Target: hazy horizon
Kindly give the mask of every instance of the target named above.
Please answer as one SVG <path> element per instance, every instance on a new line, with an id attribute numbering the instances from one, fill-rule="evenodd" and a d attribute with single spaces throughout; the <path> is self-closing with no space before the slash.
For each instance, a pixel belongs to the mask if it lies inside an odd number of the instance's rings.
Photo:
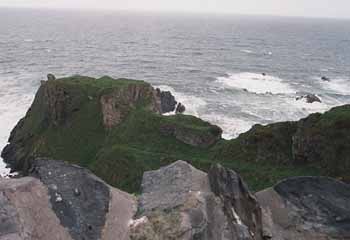
<path id="1" fill-rule="evenodd" d="M 33 8 L 66 9 L 95 10 L 115 10 L 163 12 L 205 13 L 224 14 L 253 15 L 288 16 L 292 17 L 333 18 L 350 19 L 350 1 L 344 0 L 308 0 L 307 2 L 303 0 L 284 0 L 282 6 L 280 0 L 267 0 L 263 1 L 255 0 L 236 1 L 224 0 L 179 0 L 175 2 L 167 0 L 149 0 L 146 2 L 139 0 L 129 0 L 125 2 L 118 0 L 52 0 L 1 0 L 0 7 Z"/>

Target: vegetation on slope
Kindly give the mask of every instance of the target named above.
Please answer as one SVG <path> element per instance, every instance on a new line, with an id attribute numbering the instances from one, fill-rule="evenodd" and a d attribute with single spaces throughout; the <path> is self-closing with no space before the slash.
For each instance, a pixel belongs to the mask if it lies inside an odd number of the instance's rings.
<path id="1" fill-rule="evenodd" d="M 326 174 L 345 177 L 350 168 L 349 164 L 350 108 L 346 106 L 335 109 L 323 115 L 316 114 L 297 122 L 278 123 L 265 126 L 256 125 L 249 131 L 230 141 L 221 139 L 221 129 L 193 116 L 185 115 L 163 116 L 157 112 L 159 101 L 154 90 L 147 82 L 106 77 L 98 79 L 78 76 L 45 82 L 42 84 L 28 113 L 18 124 L 11 134 L 10 143 L 1 154 L 14 170 L 29 171 L 31 160 L 36 157 L 45 157 L 63 160 L 86 167 L 112 185 L 130 192 L 138 191 L 143 171 L 159 168 L 179 159 L 188 161 L 197 168 L 207 170 L 213 162 L 218 162 L 240 173 L 253 190 L 259 190 L 272 185 L 278 181 L 289 176 Z M 102 98 L 107 96 L 109 106 L 104 108 Z M 114 124 L 106 128 L 106 119 Z M 329 144 L 329 138 L 334 140 Z"/>

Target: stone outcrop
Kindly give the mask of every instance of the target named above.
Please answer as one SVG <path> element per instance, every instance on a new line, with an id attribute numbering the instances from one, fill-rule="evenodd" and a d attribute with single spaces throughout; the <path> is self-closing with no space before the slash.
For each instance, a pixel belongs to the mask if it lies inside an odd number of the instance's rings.
<path id="1" fill-rule="evenodd" d="M 38 159 L 33 162 L 32 176 L 18 179 L 0 180 L 0 240 L 45 240 L 50 239 L 71 240 L 98 240 L 113 240 L 117 235 L 119 240 L 129 240 L 129 223 L 136 211 L 136 201 L 134 197 L 111 187 L 85 169 L 59 161 L 44 159 Z"/>
<path id="2" fill-rule="evenodd" d="M 185 112 L 186 108 L 182 103 L 178 103 L 177 107 L 176 105 L 176 110 L 175 111 L 176 113 L 180 113 L 180 114 Z"/>
<path id="3" fill-rule="evenodd" d="M 264 233 L 271 239 L 282 240 L 296 239 L 301 240 L 339 240 L 350 239 L 350 186 L 341 182 L 332 179 L 319 177 L 298 177 L 285 180 L 278 184 L 272 188 L 257 193 L 257 198 L 263 210 Z"/>
<path id="4" fill-rule="evenodd" d="M 55 75 L 54 75 L 50 73 L 48 74 L 47 75 L 47 79 L 48 81 L 52 81 L 56 80 L 56 79 Z"/>
<path id="5" fill-rule="evenodd" d="M 166 122 L 160 125 L 160 131 L 163 135 L 168 136 L 173 136 L 178 140 L 184 143 L 188 144 L 192 146 L 205 148 L 211 146 L 220 140 L 222 136 L 222 129 L 215 125 L 208 123 L 204 123 L 203 126 L 209 130 L 205 131 L 196 131 L 189 125 L 184 125 L 180 123 L 176 122 Z"/>
<path id="6" fill-rule="evenodd" d="M 227 219 L 228 219 L 231 224 L 232 236 L 245 236 L 240 239 L 250 239 L 259 240 L 263 239 L 261 211 L 260 207 L 254 195 L 251 193 L 246 185 L 239 175 L 232 170 L 224 168 L 219 165 L 213 165 L 208 174 L 211 188 L 215 195 L 219 197 L 223 203 L 224 208 L 223 209 Z"/>
<path id="7" fill-rule="evenodd" d="M 115 127 L 123 121 L 128 115 L 131 111 L 137 107 L 137 105 L 148 100 L 149 101 L 146 107 L 147 108 L 156 113 L 164 113 L 169 112 L 162 107 L 168 103 L 163 103 L 161 96 L 160 99 L 155 91 L 150 85 L 130 84 L 125 88 L 117 88 L 109 93 L 103 94 L 100 98 L 101 107 L 103 116 L 103 120 L 104 126 L 108 129 Z"/>
<path id="8" fill-rule="evenodd" d="M 256 235 L 254 238 L 250 232 L 255 232 L 255 229 L 250 229 L 250 226 L 246 226 L 240 219 L 248 219 L 255 215 L 250 212 L 245 212 L 237 208 L 244 207 L 251 202 L 246 203 L 241 198 L 234 207 L 232 204 L 228 210 L 224 200 L 221 194 L 215 195 L 211 189 L 211 185 L 215 185 L 217 182 L 210 184 L 209 179 L 207 174 L 194 168 L 186 162 L 178 161 L 157 171 L 145 172 L 142 184 L 142 195 L 140 196 L 138 214 L 131 227 L 131 239 L 136 240 L 147 239 L 145 240 L 157 239 L 161 240 L 174 239 L 190 240 L 195 239 L 201 240 L 262 239 Z M 252 195 L 245 188 L 235 189 L 236 193 L 243 195 Z M 214 181 L 215 175 L 214 173 L 210 180 Z M 235 221 L 230 217 L 234 213 Z M 248 214 L 246 217 L 240 214 Z M 217 172 L 214 168 L 212 172 Z M 216 188 L 217 192 L 221 191 Z"/>
<path id="9" fill-rule="evenodd" d="M 99 240 L 268 240 L 343 240 L 350 239 L 350 185 L 325 177 L 299 177 L 287 179 L 270 188 L 253 195 L 238 174 L 219 165 L 213 165 L 208 174 L 197 169 L 182 160 L 157 170 L 144 172 L 141 194 L 138 198 L 109 186 L 86 169 L 59 161 L 48 159 L 36 159 L 33 163 L 30 177 L 11 179 L 0 179 L 0 240 Z"/>
<path id="10" fill-rule="evenodd" d="M 177 102 L 175 99 L 175 98 L 171 93 L 170 91 L 162 91 L 158 88 L 156 89 L 157 95 L 160 99 L 161 105 L 161 112 L 163 113 L 174 112 L 178 103 Z"/>
<path id="11" fill-rule="evenodd" d="M 49 239 L 56 240 L 73 240 L 67 230 L 63 227 L 55 213 L 52 211 L 48 191 L 44 184 L 38 180 L 30 177 L 15 179 L 0 179 L 0 240 L 45 240 Z"/>

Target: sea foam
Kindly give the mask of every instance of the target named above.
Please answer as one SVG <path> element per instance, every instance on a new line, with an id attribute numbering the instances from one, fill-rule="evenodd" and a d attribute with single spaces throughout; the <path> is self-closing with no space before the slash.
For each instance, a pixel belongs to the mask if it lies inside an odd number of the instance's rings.
<path id="1" fill-rule="evenodd" d="M 268 93 L 275 94 L 288 94 L 295 93 L 295 90 L 287 83 L 282 79 L 277 77 L 263 74 L 254 73 L 246 72 L 241 72 L 243 73 L 228 74 L 228 76 L 222 77 L 217 77 L 217 81 L 227 87 L 245 90 L 255 93 L 260 94 L 264 94 Z"/>

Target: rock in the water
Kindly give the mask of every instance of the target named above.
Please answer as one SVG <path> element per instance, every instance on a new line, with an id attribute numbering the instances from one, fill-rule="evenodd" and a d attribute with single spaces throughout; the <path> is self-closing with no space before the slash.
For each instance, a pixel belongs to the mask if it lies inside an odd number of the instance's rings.
<path id="1" fill-rule="evenodd" d="M 232 235 L 241 236 L 246 236 L 240 239 L 249 239 L 256 240 L 263 239 L 262 225 L 261 218 L 262 216 L 260 207 L 254 195 L 250 193 L 249 189 L 237 173 L 229 169 L 224 168 L 220 165 L 213 165 L 208 174 L 212 191 L 224 202 L 224 212 L 226 216 L 230 221 Z"/>
<path id="2" fill-rule="evenodd" d="M 296 98 L 296 100 L 300 100 L 305 99 L 306 102 L 309 103 L 320 102 L 320 103 L 322 102 L 320 98 L 317 95 L 313 94 L 307 94 Z"/>
<path id="3" fill-rule="evenodd" d="M 177 105 L 177 101 L 176 101 L 174 96 L 172 95 L 170 91 L 162 91 L 158 88 L 156 90 L 159 97 L 160 95 L 161 105 L 161 111 L 162 113 L 166 113 L 175 111 L 176 105 Z"/>
<path id="4" fill-rule="evenodd" d="M 251 238 L 249 227 L 239 220 L 233 223 L 229 217 L 233 212 L 237 213 L 238 219 L 248 219 L 255 216 L 248 208 L 246 212 L 249 216 L 241 216 L 242 209 L 235 209 L 239 207 L 239 203 L 228 210 L 230 213 L 224 212 L 227 210 L 221 196 L 216 196 L 211 190 L 209 179 L 207 174 L 194 168 L 185 162 L 178 161 L 157 171 L 145 172 L 142 185 L 142 194 L 139 201 L 139 213 L 131 226 L 131 240 L 168 240 L 172 239 L 191 240 L 229 240 L 261 239 L 259 238 Z M 238 228 L 246 230 L 244 231 L 233 231 L 233 225 Z M 236 190 L 230 189 L 238 193 L 239 189 Z"/>
<path id="5" fill-rule="evenodd" d="M 274 187 L 257 193 L 258 200 L 262 207 L 263 211 L 264 232 L 269 233 L 271 240 L 287 240 L 291 239 L 306 240 L 326 240 L 331 239 L 335 240 L 350 239 L 350 186 L 341 182 L 332 179 L 319 177 L 297 177 L 282 181 Z"/>
<path id="6" fill-rule="evenodd" d="M 55 75 L 52 74 L 48 74 L 47 76 L 47 80 L 50 81 L 56 80 L 56 79 Z"/>
<path id="7" fill-rule="evenodd" d="M 186 108 L 185 107 L 182 103 L 178 103 L 178 104 L 176 108 L 176 112 L 175 110 L 176 113 L 180 113 L 180 114 L 185 112 Z"/>
<path id="8" fill-rule="evenodd" d="M 322 76 L 321 79 L 323 81 L 329 82 L 330 80 L 331 79 L 325 76 Z"/>

